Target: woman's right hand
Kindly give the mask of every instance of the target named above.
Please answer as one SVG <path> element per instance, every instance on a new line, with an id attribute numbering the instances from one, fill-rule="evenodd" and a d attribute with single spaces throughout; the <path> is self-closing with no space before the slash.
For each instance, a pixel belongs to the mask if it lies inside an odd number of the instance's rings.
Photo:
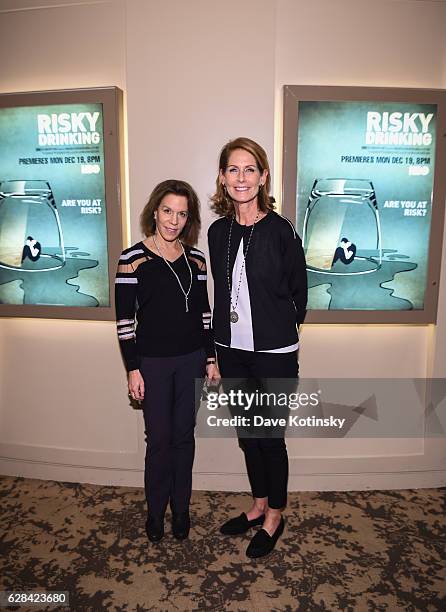
<path id="1" fill-rule="evenodd" d="M 221 377 L 219 370 L 219 369 L 216 363 L 209 363 L 206 367 L 206 377 L 209 383 L 213 383 L 217 384 L 220 381 Z"/>
<path id="2" fill-rule="evenodd" d="M 144 398 L 144 394 L 145 390 L 144 381 L 139 369 L 129 371 L 128 376 L 128 386 L 129 394 L 131 398 L 137 401 L 142 401 Z"/>

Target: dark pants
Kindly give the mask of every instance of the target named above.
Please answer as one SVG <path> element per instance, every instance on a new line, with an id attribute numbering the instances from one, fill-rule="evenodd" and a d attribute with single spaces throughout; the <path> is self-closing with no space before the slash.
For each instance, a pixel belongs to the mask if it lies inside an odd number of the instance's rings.
<path id="1" fill-rule="evenodd" d="M 204 350 L 200 349 L 189 354 L 172 357 L 143 357 L 140 369 L 145 385 L 145 394 L 143 405 L 146 438 L 145 475 L 145 490 L 149 513 L 156 517 L 163 518 L 169 499 L 172 512 L 179 513 L 188 511 L 192 486 L 192 470 L 195 448 L 194 432 L 195 422 L 195 378 L 204 378 L 206 357 Z"/>
<path id="2" fill-rule="evenodd" d="M 239 437 L 239 445 L 244 453 L 248 476 L 253 496 L 257 498 L 268 498 L 268 504 L 270 508 L 279 509 L 286 505 L 287 497 L 288 469 L 288 456 L 284 436 L 258 438 L 248 437 Z M 265 387 L 265 379 L 297 379 L 298 373 L 298 364 L 296 352 L 284 353 L 264 353 L 247 351 L 217 346 L 218 362 L 224 385 L 224 379 L 247 379 L 251 389 L 255 387 Z"/>

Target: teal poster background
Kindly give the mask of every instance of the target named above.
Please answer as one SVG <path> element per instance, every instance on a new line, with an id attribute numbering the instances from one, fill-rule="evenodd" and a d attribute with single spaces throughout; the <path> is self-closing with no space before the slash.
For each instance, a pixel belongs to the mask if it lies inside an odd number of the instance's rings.
<path id="1" fill-rule="evenodd" d="M 106 204 L 104 170 L 103 115 L 102 104 L 66 104 L 60 105 L 0 108 L 0 140 L 2 144 L 0 152 L 0 304 L 35 304 L 94 307 L 110 305 L 107 248 Z"/>
<path id="2" fill-rule="evenodd" d="M 297 226 L 303 240 L 307 263 L 309 286 L 309 309 L 336 310 L 400 310 L 423 309 L 426 287 L 432 205 L 433 176 L 435 159 L 436 105 L 387 102 L 319 101 L 300 101 L 298 107 Z"/>

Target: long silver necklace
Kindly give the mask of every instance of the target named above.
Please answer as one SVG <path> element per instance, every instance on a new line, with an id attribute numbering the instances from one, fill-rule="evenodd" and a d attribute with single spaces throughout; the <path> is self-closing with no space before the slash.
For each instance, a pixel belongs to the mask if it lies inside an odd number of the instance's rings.
<path id="1" fill-rule="evenodd" d="M 183 256 L 184 256 L 190 275 L 190 283 L 187 292 L 184 289 L 181 282 L 179 277 L 168 260 L 164 256 L 161 251 L 156 241 L 154 233 L 152 237 L 156 248 L 159 254 L 170 269 L 176 278 L 182 292 L 185 298 L 185 302 L 186 312 L 189 312 L 188 300 L 189 294 L 191 290 L 193 277 L 191 269 L 183 246 L 181 242 L 177 239 L 181 247 Z"/>
<path id="2" fill-rule="evenodd" d="M 260 212 L 258 209 L 257 215 L 252 226 L 249 236 L 246 248 L 243 252 L 243 260 L 240 272 L 238 283 L 235 294 L 235 305 L 232 301 L 232 287 L 230 271 L 230 252 L 232 229 L 235 217 L 232 216 L 228 239 L 227 262 L 227 278 L 230 301 L 230 319 L 231 323 L 238 323 L 239 317 L 236 311 L 238 303 L 240 290 L 244 268 L 245 268 L 246 258 L 249 248 L 255 225 L 259 217 Z"/>

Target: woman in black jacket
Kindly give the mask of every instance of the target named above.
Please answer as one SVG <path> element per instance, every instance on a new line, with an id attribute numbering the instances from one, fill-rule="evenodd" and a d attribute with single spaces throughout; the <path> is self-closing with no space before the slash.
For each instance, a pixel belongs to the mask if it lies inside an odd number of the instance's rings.
<path id="1" fill-rule="evenodd" d="M 221 216 L 211 226 L 208 233 L 211 267 L 215 286 L 213 325 L 219 366 L 222 378 L 255 381 L 251 389 L 262 387 L 262 380 L 279 378 L 296 379 L 298 375 L 297 349 L 298 339 L 297 327 L 303 322 L 306 312 L 307 290 L 306 266 L 301 241 L 290 221 L 274 212 L 273 199 L 269 196 L 270 174 L 267 156 L 262 147 L 248 138 L 238 138 L 224 145 L 220 155 L 219 168 L 212 208 Z M 231 519 L 220 528 L 225 535 L 236 535 L 246 532 L 251 526 L 262 525 L 248 546 L 247 553 L 248 557 L 259 557 L 271 552 L 284 529 L 282 512 L 287 500 L 288 458 L 284 436 L 276 433 L 262 437 L 239 437 L 239 444 L 244 452 L 248 475 L 254 500 L 251 508 L 245 513 Z"/>

